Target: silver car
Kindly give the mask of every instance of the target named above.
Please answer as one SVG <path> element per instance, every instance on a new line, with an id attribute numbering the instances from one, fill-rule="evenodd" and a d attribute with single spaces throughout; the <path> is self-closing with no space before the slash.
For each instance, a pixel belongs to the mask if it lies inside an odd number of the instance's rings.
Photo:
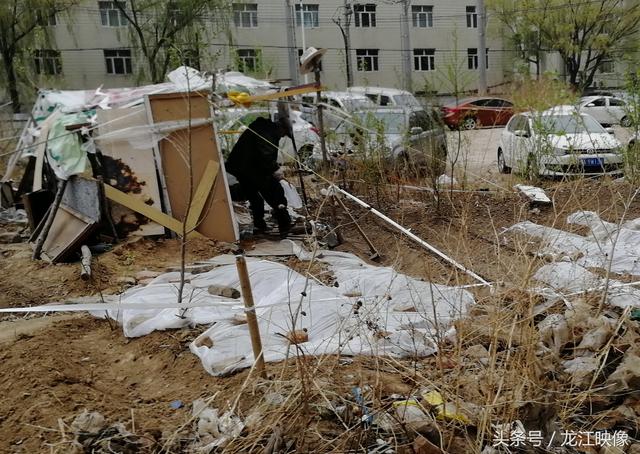
<path id="1" fill-rule="evenodd" d="M 333 157 L 346 157 L 380 159 L 393 164 L 403 163 L 419 166 L 429 165 L 443 172 L 445 166 L 447 152 L 446 137 L 443 125 L 436 114 L 424 109 L 379 108 L 356 111 L 346 118 L 329 134 L 327 142 Z"/>

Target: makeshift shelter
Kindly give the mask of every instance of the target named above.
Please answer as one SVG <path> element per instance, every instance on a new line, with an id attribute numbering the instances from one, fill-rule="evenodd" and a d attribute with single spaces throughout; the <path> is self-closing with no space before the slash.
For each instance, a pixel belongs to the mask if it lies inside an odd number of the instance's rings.
<path id="1" fill-rule="evenodd" d="M 233 213 L 222 157 L 213 124 L 209 98 L 214 82 L 212 76 L 188 67 L 181 67 L 168 74 L 166 83 L 133 88 L 85 90 L 41 90 L 33 107 L 30 120 L 22 133 L 15 153 L 11 156 L 2 183 L 15 179 L 18 161 L 24 159 L 28 163 L 12 199 L 24 203 L 31 226 L 36 259 L 41 255 L 54 262 L 74 258 L 84 242 L 116 239 L 128 234 L 161 235 L 170 232 L 188 237 L 202 236 L 223 241 L 235 241 L 240 237 Z M 222 86 L 249 83 L 246 92 L 263 94 L 277 89 L 267 83 L 233 73 L 221 78 Z"/>

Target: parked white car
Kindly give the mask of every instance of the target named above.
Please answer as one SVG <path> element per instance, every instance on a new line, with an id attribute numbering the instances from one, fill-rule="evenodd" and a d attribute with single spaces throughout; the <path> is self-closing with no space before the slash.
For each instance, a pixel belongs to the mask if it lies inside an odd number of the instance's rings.
<path id="1" fill-rule="evenodd" d="M 528 112 L 513 116 L 502 133 L 497 154 L 498 167 L 501 173 L 509 173 L 513 168 L 531 177 L 538 175 L 550 176 L 615 174 L 622 173 L 624 166 L 621 145 L 617 139 L 590 115 L 580 113 L 574 106 L 559 106 L 540 113 Z"/>
<path id="2" fill-rule="evenodd" d="M 347 92 L 355 94 L 364 95 L 370 99 L 377 105 L 384 107 L 391 107 L 402 108 L 419 109 L 423 107 L 414 95 L 407 91 L 393 88 L 379 87 L 370 87 L 351 87 L 347 88 Z"/>
<path id="3" fill-rule="evenodd" d="M 226 157 L 248 125 L 258 117 L 270 118 L 274 120 L 278 112 L 265 109 L 238 109 L 234 108 L 217 112 L 216 119 L 216 128 L 218 133 L 223 154 Z M 291 110 L 290 115 L 294 136 L 299 155 L 303 160 L 308 158 L 314 153 L 314 149 L 320 150 L 320 139 L 317 128 L 302 118 L 301 112 Z M 295 155 L 291 138 L 285 137 L 280 140 L 278 162 L 284 164 L 293 162 Z"/>
<path id="4" fill-rule="evenodd" d="M 624 99 L 618 97 L 608 96 L 589 96 L 581 98 L 579 105 L 579 111 L 590 115 L 603 125 L 608 125 L 619 124 L 622 126 L 627 127 L 631 125 L 631 120 L 629 116 L 629 107 Z"/>
<path id="5" fill-rule="evenodd" d="M 375 108 L 376 104 L 366 96 L 361 94 L 352 93 L 345 91 L 323 91 L 321 94 L 321 102 L 327 106 L 324 111 L 324 116 L 325 126 L 331 128 L 337 126 L 340 116 L 346 113 L 350 113 L 360 109 Z M 301 105 L 300 110 L 304 119 L 312 124 L 316 124 L 316 96 L 314 92 L 300 96 Z"/>

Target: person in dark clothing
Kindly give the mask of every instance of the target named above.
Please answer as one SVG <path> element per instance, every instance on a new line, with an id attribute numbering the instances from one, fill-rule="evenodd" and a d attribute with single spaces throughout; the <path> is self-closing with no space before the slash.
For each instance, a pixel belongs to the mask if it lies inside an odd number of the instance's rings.
<path id="1" fill-rule="evenodd" d="M 264 218 L 264 201 L 271 206 L 273 216 L 277 221 L 280 234 L 285 235 L 291 228 L 291 219 L 287 210 L 287 200 L 280 182 L 278 158 L 278 145 L 281 138 L 289 134 L 288 129 L 285 122 L 275 122 L 262 117 L 257 117 L 242 134 L 230 153 L 225 165 L 226 170 L 238 179 L 243 200 L 249 200 L 255 232 L 264 232 L 267 228 Z"/>

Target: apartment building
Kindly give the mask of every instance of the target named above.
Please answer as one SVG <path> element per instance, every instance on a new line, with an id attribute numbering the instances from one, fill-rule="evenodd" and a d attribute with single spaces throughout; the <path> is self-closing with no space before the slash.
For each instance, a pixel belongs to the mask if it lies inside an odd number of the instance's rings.
<path id="1" fill-rule="evenodd" d="M 297 72 L 297 60 L 304 46 L 328 49 L 322 63 L 322 82 L 332 89 L 343 89 L 347 83 L 347 51 L 344 35 L 350 35 L 349 52 L 354 85 L 370 85 L 402 88 L 408 85 L 415 92 L 430 91 L 440 93 L 477 89 L 479 68 L 479 19 L 475 0 L 409 0 L 405 10 L 402 2 L 337 0 L 239 0 L 229 13 L 228 30 L 212 32 L 215 27 L 206 25 L 212 18 L 205 18 L 206 47 L 199 52 L 201 69 L 213 71 L 221 69 L 238 70 L 264 78 L 305 82 Z M 132 44 L 131 33 L 124 18 L 114 5 L 114 1 L 84 0 L 69 12 L 47 19 L 56 47 L 51 49 L 39 49 L 34 52 L 34 66 L 39 78 L 37 85 L 65 88 L 85 88 L 127 86 L 145 82 L 140 79 L 141 58 Z M 486 70 L 488 87 L 500 86 L 510 74 L 512 54 L 504 45 L 499 26 L 488 19 L 486 36 Z M 407 81 L 405 68 L 410 68 L 411 79 Z"/>

